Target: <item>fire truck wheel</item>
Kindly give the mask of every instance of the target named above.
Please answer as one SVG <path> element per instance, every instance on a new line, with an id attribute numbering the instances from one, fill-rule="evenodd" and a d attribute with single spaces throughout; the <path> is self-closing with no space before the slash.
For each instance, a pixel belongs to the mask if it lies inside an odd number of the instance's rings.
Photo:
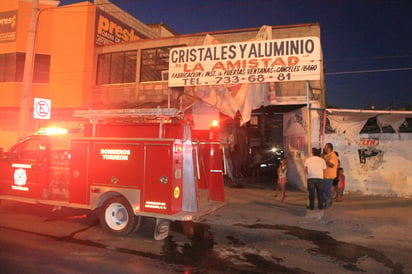
<path id="1" fill-rule="evenodd" d="M 154 239 L 157 240 L 162 240 L 168 237 L 169 234 L 170 222 L 171 224 L 170 220 L 163 219 L 157 218 L 156 221 L 156 223 L 154 231 Z"/>
<path id="2" fill-rule="evenodd" d="M 100 216 L 100 222 L 103 228 L 108 231 L 114 234 L 119 235 L 127 235 L 137 230 L 139 226 L 140 222 L 140 216 L 135 216 L 132 208 L 129 203 L 125 198 L 121 197 L 112 197 L 105 202 L 102 208 Z"/>

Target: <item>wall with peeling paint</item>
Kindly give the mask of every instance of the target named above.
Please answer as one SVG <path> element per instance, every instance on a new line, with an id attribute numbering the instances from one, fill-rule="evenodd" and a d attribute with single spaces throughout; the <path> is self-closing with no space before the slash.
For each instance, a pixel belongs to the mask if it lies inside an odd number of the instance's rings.
<path id="1" fill-rule="evenodd" d="M 306 189 L 306 178 L 303 166 L 304 161 L 308 156 L 307 144 L 310 143 L 310 147 L 323 148 L 324 144 L 329 142 L 333 144 L 335 151 L 339 153 L 340 162 L 346 177 L 346 192 L 360 192 L 364 194 L 390 196 L 407 197 L 412 196 L 412 133 L 378 133 L 358 134 L 369 118 L 378 115 L 390 120 L 403 121 L 396 124 L 389 124 L 398 132 L 400 125 L 405 122 L 405 117 L 411 117 L 412 113 L 404 111 L 400 112 L 392 111 L 367 111 L 335 110 L 333 114 L 328 114 L 329 121 L 333 122 L 335 133 L 322 134 L 323 129 L 321 129 L 322 117 L 319 111 L 312 109 L 309 122 L 305 106 L 303 108 L 284 114 L 284 124 L 285 156 L 289 164 L 288 175 L 288 183 L 292 186 L 303 190 Z M 311 129 L 309 138 L 307 130 L 309 123 Z"/>
<path id="2" fill-rule="evenodd" d="M 345 191 L 358 192 L 366 194 L 404 197 L 408 196 L 412 196 L 412 133 L 406 133 L 395 134 L 386 133 L 378 134 L 359 134 L 357 140 L 351 142 L 346 139 L 344 135 L 332 134 L 326 134 L 325 141 L 334 144 L 334 150 L 338 152 L 340 157 L 341 165 L 344 169 L 344 173 L 346 177 L 346 187 Z"/>

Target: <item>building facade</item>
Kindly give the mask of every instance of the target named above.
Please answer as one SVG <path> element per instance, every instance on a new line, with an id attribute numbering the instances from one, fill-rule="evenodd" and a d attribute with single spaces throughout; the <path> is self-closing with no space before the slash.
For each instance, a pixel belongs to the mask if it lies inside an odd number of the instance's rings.
<path id="1" fill-rule="evenodd" d="M 34 57 L 33 74 L 30 80 L 30 102 L 35 98 L 46 98 L 52 101 L 52 120 L 58 120 L 70 115 L 70 109 L 90 106 L 92 98 L 92 92 L 95 85 L 95 49 L 109 43 L 126 42 L 157 37 L 160 35 L 149 27 L 117 7 L 105 1 L 97 1 L 93 4 L 87 1 L 67 6 L 58 6 L 59 1 L 45 0 L 39 0 L 37 16 L 37 25 L 34 29 L 31 24 L 32 6 L 32 1 L 25 0 L 0 1 L 0 111 L 3 118 L 0 122 L 1 134 L 4 140 L 2 145 L 6 147 L 16 140 L 18 128 L 18 114 L 22 97 L 24 69 L 27 49 L 30 42 L 34 43 Z M 34 132 L 40 123 L 32 118 L 28 132 Z M 29 41 L 29 32 L 35 32 L 35 41 Z M 34 108 L 30 108 L 30 117 Z"/>
<path id="2" fill-rule="evenodd" d="M 280 138 L 292 164 L 309 151 L 311 146 L 322 146 L 321 132 L 323 119 L 315 109 L 325 109 L 325 90 L 321 43 L 320 25 L 316 23 L 282 26 L 264 26 L 256 28 L 218 31 L 185 35 L 178 35 L 164 24 L 146 25 L 106 0 L 97 0 L 93 3 L 85 2 L 60 7 L 57 1 L 40 0 L 35 31 L 33 76 L 31 80 L 30 99 L 45 98 L 51 101 L 51 120 L 39 120 L 31 118 L 28 132 L 34 132 L 40 127 L 52 124 L 72 125 L 80 122 L 73 115 L 73 111 L 93 109 L 127 109 L 165 107 L 176 108 L 193 117 L 194 127 L 207 127 L 200 117 L 206 112 L 220 112 L 231 121 L 222 133 L 222 143 L 242 145 L 246 166 L 251 139 L 241 126 L 250 122 L 258 127 L 264 117 L 260 113 L 274 113 L 283 115 L 283 137 L 275 138 L 277 143 Z M 0 3 L 0 103 L 0 114 L 5 118 L 0 121 L 1 146 L 6 149 L 16 141 L 24 74 L 24 64 L 31 26 L 32 0 L 13 0 Z M 295 173 L 290 174 L 291 182 L 300 187 L 305 183 L 296 164 Z M 252 141 L 271 146 L 271 137 L 263 138 L 264 132 Z M 30 111 L 31 117 L 36 110 L 34 106 Z M 255 109 L 265 110 L 256 114 Z"/>

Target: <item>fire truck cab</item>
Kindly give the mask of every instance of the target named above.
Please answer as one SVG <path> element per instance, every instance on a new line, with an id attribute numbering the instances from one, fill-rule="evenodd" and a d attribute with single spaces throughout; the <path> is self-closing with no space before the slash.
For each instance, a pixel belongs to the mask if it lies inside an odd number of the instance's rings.
<path id="1" fill-rule="evenodd" d="M 193 139 L 189 126 L 181 120 L 174 122 L 162 120 L 153 122 L 129 123 L 110 122 L 87 124 L 80 132 L 73 134 L 64 129 L 44 130 L 23 139 L 0 156 L 0 198 L 30 203 L 37 203 L 94 210 L 99 210 L 101 224 L 104 229 L 117 235 L 126 235 L 138 229 L 141 217 L 145 216 L 156 218 L 156 225 L 154 231 L 154 238 L 160 240 L 168 236 L 170 222 L 174 220 L 189 221 L 211 212 L 224 204 L 224 194 L 220 150 L 213 142 L 200 142 Z M 213 183 L 198 185 L 201 176 L 212 179 Z M 199 168 L 199 158 L 209 163 L 207 168 Z M 220 169 L 220 176 L 215 175 Z"/>

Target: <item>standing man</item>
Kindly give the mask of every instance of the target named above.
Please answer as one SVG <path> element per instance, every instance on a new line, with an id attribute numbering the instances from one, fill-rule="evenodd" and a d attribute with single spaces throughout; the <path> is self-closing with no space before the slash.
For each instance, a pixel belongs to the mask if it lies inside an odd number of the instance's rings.
<path id="1" fill-rule="evenodd" d="M 336 154 L 333 150 L 333 145 L 330 143 L 326 143 L 324 147 L 324 157 L 327 167 L 324 174 L 324 191 L 326 206 L 327 207 L 331 206 L 333 202 L 332 189 L 333 181 L 337 176 L 338 162 L 338 158 Z"/>
<path id="2" fill-rule="evenodd" d="M 312 148 L 312 156 L 305 160 L 304 165 L 305 171 L 307 175 L 307 186 L 309 194 L 309 204 L 308 209 L 313 210 L 314 208 L 315 190 L 318 202 L 318 208 L 321 209 L 323 208 L 323 184 L 324 172 L 327 167 L 325 160 L 321 156 L 321 148 Z"/>

